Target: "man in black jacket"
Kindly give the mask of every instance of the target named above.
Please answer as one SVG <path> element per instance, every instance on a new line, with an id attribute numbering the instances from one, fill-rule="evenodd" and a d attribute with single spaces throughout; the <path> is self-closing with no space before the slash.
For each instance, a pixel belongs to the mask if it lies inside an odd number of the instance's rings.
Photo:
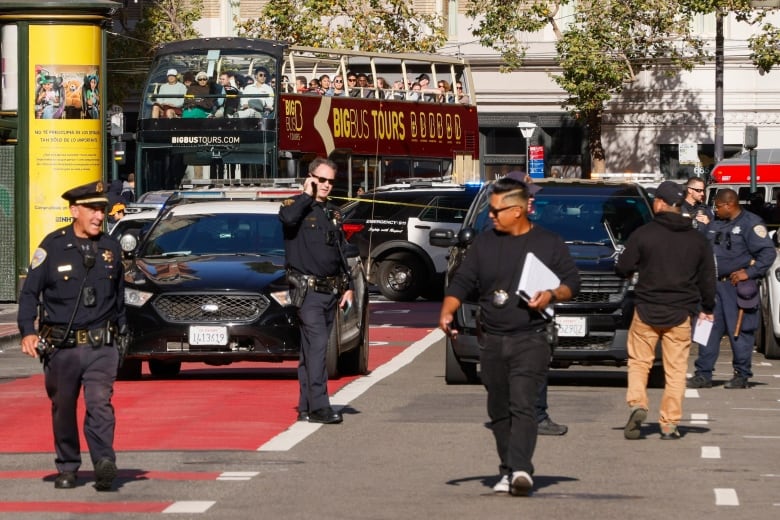
<path id="1" fill-rule="evenodd" d="M 618 275 L 629 277 L 638 272 L 639 278 L 635 290 L 636 306 L 628 338 L 628 386 L 626 400 L 631 409 L 630 416 L 624 430 L 625 439 L 640 439 L 642 422 L 646 419 L 648 410 L 647 381 L 654 360 L 657 341 L 661 338 L 666 382 L 660 408 L 661 438 L 665 440 L 677 439 L 681 436 L 677 426 L 682 416 L 682 402 L 686 385 L 686 375 L 691 339 L 691 317 L 698 314 L 698 319 L 712 321 L 715 302 L 715 265 L 711 246 L 703 234 L 692 228 L 690 219 L 680 213 L 685 198 L 679 185 L 671 181 L 665 181 L 657 188 L 653 205 L 655 218 L 632 234 L 616 265 Z"/>

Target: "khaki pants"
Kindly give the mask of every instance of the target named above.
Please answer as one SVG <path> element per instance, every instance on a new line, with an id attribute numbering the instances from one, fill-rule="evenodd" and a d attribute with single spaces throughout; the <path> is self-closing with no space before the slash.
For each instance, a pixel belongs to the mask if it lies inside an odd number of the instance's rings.
<path id="1" fill-rule="evenodd" d="M 643 322 L 635 311 L 628 337 L 628 387 L 626 397 L 628 405 L 632 407 L 637 406 L 648 409 L 647 385 L 649 373 L 655 357 L 656 345 L 660 337 L 662 344 L 662 352 L 665 375 L 665 385 L 660 407 L 660 416 L 659 420 L 662 430 L 668 430 L 670 426 L 677 425 L 682 417 L 682 403 L 686 386 L 686 374 L 691 341 L 691 321 L 689 317 L 679 325 L 669 328 L 660 328 L 651 326 Z"/>

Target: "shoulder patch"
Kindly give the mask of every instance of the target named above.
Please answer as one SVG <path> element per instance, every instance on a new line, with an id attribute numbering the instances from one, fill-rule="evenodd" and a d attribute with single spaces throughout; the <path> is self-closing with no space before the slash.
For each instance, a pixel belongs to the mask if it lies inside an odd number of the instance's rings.
<path id="1" fill-rule="evenodd" d="M 39 247 L 34 252 L 30 267 L 34 269 L 41 265 L 47 257 L 47 253 L 44 249 Z"/>
<path id="2" fill-rule="evenodd" d="M 295 202 L 294 199 L 290 198 L 291 199 L 286 199 L 282 201 L 282 206 L 284 207 L 292 205 Z"/>
<path id="3" fill-rule="evenodd" d="M 754 225 L 753 230 L 758 237 L 762 238 L 762 239 L 767 237 L 768 231 L 767 233 L 767 229 L 763 224 L 759 224 L 755 226 Z"/>

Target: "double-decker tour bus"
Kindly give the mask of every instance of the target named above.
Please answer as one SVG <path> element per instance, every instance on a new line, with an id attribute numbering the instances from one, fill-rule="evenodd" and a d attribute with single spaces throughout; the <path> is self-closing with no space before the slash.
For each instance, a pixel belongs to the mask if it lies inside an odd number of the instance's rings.
<path id="1" fill-rule="evenodd" d="M 385 184 L 419 178 L 465 182 L 479 180 L 478 122 L 472 76 L 468 64 L 462 59 L 425 54 L 394 54 L 298 47 L 277 41 L 243 38 L 205 38 L 168 43 L 157 50 L 144 91 L 136 135 L 136 191 L 177 189 L 183 184 L 291 184 L 306 175 L 308 163 L 316 156 L 328 156 L 339 164 L 338 188 L 346 195 Z"/>

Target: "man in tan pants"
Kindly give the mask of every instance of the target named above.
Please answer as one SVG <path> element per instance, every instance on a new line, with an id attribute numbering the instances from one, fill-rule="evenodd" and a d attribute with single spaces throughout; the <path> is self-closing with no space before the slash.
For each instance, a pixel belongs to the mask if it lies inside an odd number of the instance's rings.
<path id="1" fill-rule="evenodd" d="M 678 425 L 682 417 L 682 405 L 686 384 L 686 373 L 692 335 L 691 317 L 698 315 L 698 320 L 712 321 L 715 302 L 715 265 L 711 247 L 704 235 L 693 228 L 691 219 L 680 214 L 684 198 L 682 187 L 671 181 L 665 181 L 657 188 L 653 204 L 655 218 L 632 234 L 618 260 L 615 270 L 619 275 L 628 277 L 638 273 L 635 295 L 636 306 L 628 337 L 628 386 L 626 399 L 631 411 L 623 433 L 626 439 L 635 440 L 641 438 L 641 426 L 646 418 L 649 406 L 646 388 L 658 341 L 662 343 L 665 386 L 660 408 L 661 438 L 665 440 L 680 439 Z"/>

